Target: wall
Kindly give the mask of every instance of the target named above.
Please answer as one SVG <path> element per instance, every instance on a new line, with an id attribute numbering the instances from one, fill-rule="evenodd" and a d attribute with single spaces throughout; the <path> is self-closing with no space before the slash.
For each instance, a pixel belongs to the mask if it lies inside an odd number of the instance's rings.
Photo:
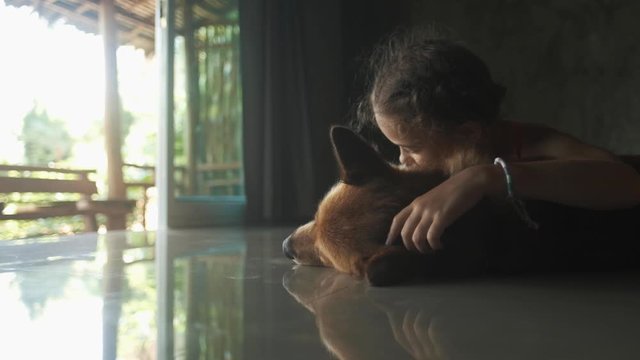
<path id="1" fill-rule="evenodd" d="M 619 153 L 640 153 L 640 22 L 640 2 L 631 0 L 550 0 L 542 1 L 490 0 L 481 1 L 465 0 L 404 2 L 410 8 L 411 24 L 417 25 L 437 22 L 452 28 L 466 44 L 488 63 L 495 78 L 509 88 L 505 109 L 510 117 L 523 121 L 546 124 L 569 133 L 583 140 Z"/>

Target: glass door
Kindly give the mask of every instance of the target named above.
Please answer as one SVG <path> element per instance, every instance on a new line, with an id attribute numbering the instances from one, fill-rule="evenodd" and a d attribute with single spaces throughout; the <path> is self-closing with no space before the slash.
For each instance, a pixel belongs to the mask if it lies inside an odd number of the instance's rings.
<path id="1" fill-rule="evenodd" d="M 159 224 L 173 228 L 234 224 L 240 224 L 243 219 L 245 201 L 244 192 L 244 176 L 242 156 L 242 94 L 240 72 L 238 6 L 236 1 L 204 0 L 161 0 L 158 7 L 157 45 L 161 76 L 161 123 L 159 137 L 158 187 L 160 203 Z"/>

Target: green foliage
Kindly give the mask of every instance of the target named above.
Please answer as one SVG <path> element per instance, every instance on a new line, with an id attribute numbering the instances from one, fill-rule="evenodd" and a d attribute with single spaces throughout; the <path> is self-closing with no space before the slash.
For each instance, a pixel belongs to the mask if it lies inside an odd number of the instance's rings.
<path id="1" fill-rule="evenodd" d="M 122 139 L 125 140 L 130 131 L 131 127 L 135 121 L 135 117 L 131 112 L 124 110 L 123 112 L 122 110 L 121 123 L 121 129 Z"/>
<path id="2" fill-rule="evenodd" d="M 67 235 L 84 231 L 84 223 L 81 216 L 76 216 L 72 217 L 62 217 L 31 220 L 6 220 L 0 221 L 0 240 L 19 239 L 39 236 L 43 236 L 63 234 Z"/>
<path id="3" fill-rule="evenodd" d="M 157 125 L 157 119 L 153 116 L 145 114 L 132 113 L 128 111 L 124 111 L 122 121 L 123 119 L 122 132 L 123 146 L 122 150 L 125 163 L 130 163 L 142 165 L 151 165 L 155 164 L 157 136 L 155 129 Z"/>
<path id="4" fill-rule="evenodd" d="M 79 168 L 87 167 L 77 163 L 77 155 L 89 148 L 104 149 L 103 124 L 98 122 L 86 133 L 77 138 L 72 138 L 67 130 L 63 121 L 51 118 L 46 110 L 35 104 L 24 118 L 20 140 L 24 143 L 25 154 L 23 165 L 52 165 L 60 167 Z M 18 239 L 52 235 L 67 235 L 85 231 L 85 226 L 82 216 L 70 216 L 32 220 L 0 220 L 0 240 Z M 155 159 L 155 132 L 153 132 L 153 119 L 123 110 L 121 130 L 123 139 L 123 155 L 126 163 L 128 157 L 133 158 L 130 162 L 153 164 Z M 80 197 L 76 194 L 22 193 L 0 194 L 0 203 L 9 204 L 5 211 L 11 212 L 11 207 L 34 203 L 45 204 L 55 201 L 77 201 Z M 151 182 L 151 171 L 144 172 L 129 168 L 125 175 L 127 181 L 144 182 Z M 134 188 L 129 191 L 129 199 L 141 199 L 144 195 L 140 189 Z M 136 213 L 128 218 L 128 225 L 142 221 L 140 208 Z M 105 173 L 98 169 L 97 178 L 93 179 L 100 185 L 106 183 Z M 98 225 L 106 225 L 106 219 L 100 214 L 98 218 Z M 40 177 L 41 174 L 31 173 L 32 177 Z"/>
<path id="5" fill-rule="evenodd" d="M 216 196 L 221 195 L 243 195 L 244 189 L 242 183 L 243 171 L 241 166 L 235 167 L 229 165 L 242 164 L 242 96 L 239 53 L 239 25 L 213 25 L 196 28 L 192 36 L 195 44 L 192 49 L 187 48 L 188 42 L 181 36 L 176 38 L 175 64 L 176 68 L 174 120 L 174 165 L 178 171 L 175 172 L 175 182 L 180 189 L 186 189 L 183 194 L 192 194 Z M 189 58 L 196 58 L 195 71 L 188 72 L 187 62 Z M 194 165 L 189 163 L 189 155 L 195 158 L 195 169 L 189 168 Z M 188 134 L 190 122 L 193 134 Z M 197 168 L 214 168 L 210 170 L 201 170 Z M 198 111 L 189 111 L 192 106 Z M 190 57 L 189 50 L 195 53 Z"/>
<path id="6" fill-rule="evenodd" d="M 31 111 L 24 117 L 21 138 L 24 144 L 25 163 L 32 165 L 40 165 L 47 164 L 51 162 L 60 162 L 70 157 L 72 150 L 72 143 L 71 138 L 62 121 L 55 119 L 51 119 L 45 110 L 41 109 L 35 104 Z"/>

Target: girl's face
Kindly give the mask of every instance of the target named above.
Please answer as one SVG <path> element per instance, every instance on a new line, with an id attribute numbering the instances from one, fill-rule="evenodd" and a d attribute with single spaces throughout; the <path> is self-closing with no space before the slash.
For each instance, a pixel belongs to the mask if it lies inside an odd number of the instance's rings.
<path id="1" fill-rule="evenodd" d="M 410 169 L 422 171 L 441 169 L 444 167 L 444 163 L 446 151 L 451 145 L 447 146 L 447 143 L 434 134 L 429 134 L 427 130 L 419 125 L 409 126 L 392 117 L 376 112 L 375 117 L 378 126 L 387 139 L 399 147 L 400 153 L 399 160 L 400 164 Z"/>

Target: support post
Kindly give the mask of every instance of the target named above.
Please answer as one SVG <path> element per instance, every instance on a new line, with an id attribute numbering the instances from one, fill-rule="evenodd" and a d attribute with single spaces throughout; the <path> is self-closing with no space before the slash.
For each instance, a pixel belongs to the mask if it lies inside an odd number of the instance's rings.
<path id="1" fill-rule="evenodd" d="M 117 36 L 117 27 L 115 17 L 116 8 L 113 0 L 102 0 L 100 8 L 100 25 L 104 48 L 105 72 L 105 145 L 107 157 L 108 200 L 120 200 L 126 198 L 126 191 L 122 171 L 123 163 L 121 151 L 122 143 L 120 98 L 119 100 L 117 69 L 117 59 L 116 52 L 118 47 Z M 126 229 L 126 215 L 110 216 L 107 226 L 108 229 Z"/>
<path id="2" fill-rule="evenodd" d="M 187 191 L 189 195 L 194 195 L 198 193 L 198 183 L 196 130 L 199 121 L 200 107 L 199 100 L 200 96 L 199 91 L 199 75 L 198 64 L 199 60 L 195 43 L 195 30 L 193 26 L 193 0 L 186 0 L 183 2 L 184 10 L 184 22 L 183 26 L 185 42 L 185 50 L 187 97 L 187 105 L 188 112 L 187 123 L 185 127 L 185 149 L 187 161 Z"/>

